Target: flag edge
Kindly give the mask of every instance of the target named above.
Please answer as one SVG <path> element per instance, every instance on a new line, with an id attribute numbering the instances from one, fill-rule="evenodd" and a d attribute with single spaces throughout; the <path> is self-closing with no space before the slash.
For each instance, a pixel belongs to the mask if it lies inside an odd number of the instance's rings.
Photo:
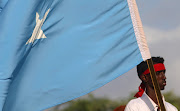
<path id="1" fill-rule="evenodd" d="M 135 0 L 127 0 L 129 8 L 131 18 L 134 30 L 134 31 L 136 38 L 139 49 L 142 57 L 144 61 L 150 58 L 151 58 L 151 56 L 148 46 L 145 34 L 143 28 L 141 20 L 138 9 L 137 5 Z"/>

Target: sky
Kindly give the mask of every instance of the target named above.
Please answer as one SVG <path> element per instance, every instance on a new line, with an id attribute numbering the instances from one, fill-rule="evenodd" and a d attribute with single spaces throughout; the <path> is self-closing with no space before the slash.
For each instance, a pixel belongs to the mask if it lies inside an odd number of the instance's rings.
<path id="1" fill-rule="evenodd" d="M 179 86 L 180 82 L 180 70 L 178 70 L 178 69 L 180 65 L 180 51 L 177 49 L 180 48 L 180 21 L 179 23 L 180 18 L 180 14 L 179 12 L 180 8 L 178 5 L 180 4 L 180 0 L 136 0 L 138 7 L 144 30 L 148 44 L 150 50 L 151 56 L 160 56 L 164 58 L 165 60 L 167 83 L 165 90 L 161 92 L 163 93 L 169 91 L 173 91 L 176 95 L 180 96 L 180 90 Z M 124 98 L 128 96 L 133 92 L 138 91 L 138 87 L 140 83 L 141 82 L 137 76 L 136 68 L 133 68 L 133 69 L 114 80 L 102 87 L 92 92 L 95 96 L 100 97 L 107 97 L 113 99 L 115 99 Z"/>

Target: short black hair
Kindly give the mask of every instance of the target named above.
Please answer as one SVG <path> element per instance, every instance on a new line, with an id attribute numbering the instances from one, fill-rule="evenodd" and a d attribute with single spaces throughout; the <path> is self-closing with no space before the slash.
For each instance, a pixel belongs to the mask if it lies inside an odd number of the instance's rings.
<path id="1" fill-rule="evenodd" d="M 137 72 L 140 79 L 141 74 L 146 70 L 148 69 L 148 66 L 146 61 L 141 62 L 138 66 L 137 64 Z M 164 58 L 159 56 L 157 57 L 152 57 L 153 64 L 162 63 L 164 63 Z"/>

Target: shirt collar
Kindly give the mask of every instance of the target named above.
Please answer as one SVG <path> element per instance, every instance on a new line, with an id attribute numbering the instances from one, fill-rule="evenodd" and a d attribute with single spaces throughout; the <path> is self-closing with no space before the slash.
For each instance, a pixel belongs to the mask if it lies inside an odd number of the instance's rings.
<path id="1" fill-rule="evenodd" d="M 157 110 L 158 106 L 148 95 L 144 92 L 141 98 L 147 105 L 148 106 L 150 110 Z M 162 95 L 163 102 L 166 103 L 164 102 L 165 100 L 163 96 Z"/>

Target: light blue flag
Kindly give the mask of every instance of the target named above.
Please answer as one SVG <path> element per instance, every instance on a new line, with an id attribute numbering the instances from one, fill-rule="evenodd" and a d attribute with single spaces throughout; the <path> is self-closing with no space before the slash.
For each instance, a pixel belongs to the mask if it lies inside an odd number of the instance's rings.
<path id="1" fill-rule="evenodd" d="M 1 0 L 0 5 L 0 111 L 39 111 L 71 100 L 86 94 L 102 86 L 128 71 L 144 60 L 150 58 L 149 50 L 144 35 L 135 0 Z"/>

